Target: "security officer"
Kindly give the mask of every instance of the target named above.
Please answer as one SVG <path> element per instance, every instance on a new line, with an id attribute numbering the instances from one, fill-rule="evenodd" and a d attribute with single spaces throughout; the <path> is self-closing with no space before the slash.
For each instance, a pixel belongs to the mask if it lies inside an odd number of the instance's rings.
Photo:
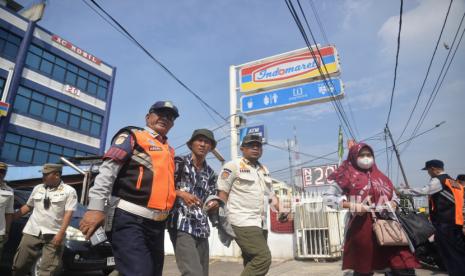
<path id="1" fill-rule="evenodd" d="M 245 136 L 241 144 L 242 157 L 229 162 L 224 165 L 217 183 L 220 198 L 227 203 L 228 219 L 232 226 L 236 237 L 235 239 L 242 251 L 244 269 L 241 274 L 242 276 L 251 275 L 255 276 L 266 275 L 271 264 L 271 254 L 267 242 L 267 213 L 268 205 L 271 201 L 273 207 L 278 208 L 278 201 L 272 189 L 272 181 L 267 168 L 258 161 L 262 154 L 262 138 L 258 135 L 250 134 Z"/>
<path id="2" fill-rule="evenodd" d="M 77 195 L 74 188 L 62 182 L 61 178 L 62 170 L 62 165 L 56 164 L 44 164 L 42 169 L 43 179 L 43 183 L 35 186 L 26 204 L 14 215 L 16 219 L 32 211 L 27 223 L 23 230 L 23 236 L 16 252 L 14 259 L 12 275 L 27 275 L 33 264 L 41 254 L 42 259 L 39 271 L 39 275 L 44 276 L 54 275 L 60 263 L 63 252 L 65 233 L 77 205 Z"/>
<path id="3" fill-rule="evenodd" d="M 13 190 L 8 186 L 4 180 L 7 172 L 8 167 L 6 163 L 0 162 L 0 260 L 1 258 L 3 249 L 3 245 L 5 244 L 8 239 L 8 234 L 9 232 L 14 211 L 14 197 Z"/>
<path id="4" fill-rule="evenodd" d="M 174 150 L 169 146 L 166 135 L 173 126 L 175 119 L 179 116 L 178 109 L 169 101 L 159 101 L 151 106 L 145 118 L 146 128 L 126 127 L 117 132 L 112 141 L 112 145 L 104 156 L 104 161 L 95 180 L 94 185 L 89 192 L 89 209 L 81 220 L 80 229 L 88 239 L 96 229 L 103 224 L 105 217 L 104 209 L 105 205 L 111 195 L 118 197 L 112 223 L 112 244 L 117 270 L 124 275 L 162 275 L 164 258 L 164 243 L 165 221 L 176 197 L 174 182 Z"/>
<path id="5" fill-rule="evenodd" d="M 404 194 L 419 195 L 428 195 L 429 199 L 429 212 L 431 220 L 436 230 L 435 237 L 441 256 L 450 275 L 453 276 L 465 275 L 465 248 L 464 207 L 464 188 L 450 177 L 444 170 L 444 163 L 440 160 L 428 160 L 423 169 L 427 171 L 431 178 L 430 183 L 422 188 L 404 190 Z"/>

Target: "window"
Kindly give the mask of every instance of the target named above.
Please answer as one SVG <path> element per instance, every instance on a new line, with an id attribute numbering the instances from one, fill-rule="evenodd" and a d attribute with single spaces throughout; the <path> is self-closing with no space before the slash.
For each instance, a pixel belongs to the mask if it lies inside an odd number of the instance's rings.
<path id="1" fill-rule="evenodd" d="M 96 137 L 100 136 L 103 118 L 102 116 L 58 100 L 45 95 L 36 91 L 33 91 L 25 87 L 19 86 L 13 109 L 16 113 L 23 114 L 33 115 L 45 121 L 52 123 L 57 123 L 61 124 L 68 129 L 77 130 Z"/>
<path id="2" fill-rule="evenodd" d="M 21 43 L 21 38 L 18 36 L 2 28 L 0 28 L 0 56 L 8 58 L 12 60 L 16 58 L 20 43 Z"/>
<path id="3" fill-rule="evenodd" d="M 23 136 L 11 133 L 7 133 L 4 145 L 1 152 L 1 156 L 2 160 L 41 165 L 48 162 L 58 162 L 61 156 L 73 157 L 79 155 L 81 156 L 92 155 L 92 153 L 77 151 L 75 149 L 64 146 L 53 144 L 30 137 Z"/>
<path id="4" fill-rule="evenodd" d="M 3 92 L 5 83 L 5 79 L 0 78 L 0 99 L 3 95 Z"/>
<path id="5" fill-rule="evenodd" d="M 30 68 L 37 70 L 55 80 L 67 84 L 77 87 L 83 92 L 91 95 L 100 99 L 105 100 L 106 98 L 108 87 L 108 81 L 93 74 L 73 64 L 68 62 L 52 53 L 49 52 L 35 45 L 31 45 L 28 52 L 26 60 L 26 65 Z"/>

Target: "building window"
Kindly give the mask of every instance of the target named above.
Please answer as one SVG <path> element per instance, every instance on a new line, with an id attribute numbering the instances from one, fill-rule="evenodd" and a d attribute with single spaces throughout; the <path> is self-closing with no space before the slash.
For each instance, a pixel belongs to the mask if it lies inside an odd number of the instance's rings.
<path id="1" fill-rule="evenodd" d="M 14 112 L 19 114 L 32 115 L 46 122 L 61 124 L 64 128 L 75 130 L 96 137 L 100 137 L 103 118 L 102 116 L 72 105 L 66 103 L 27 88 L 20 85 L 13 108 Z"/>
<path id="2" fill-rule="evenodd" d="M 24 136 L 11 133 L 7 133 L 1 155 L 2 160 L 40 165 L 49 162 L 58 162 L 61 156 L 70 157 L 92 155 L 92 154 L 66 147 Z"/>
<path id="3" fill-rule="evenodd" d="M 1 78 L 0 79 L 0 100 L 3 96 L 3 95 L 5 83 L 6 82 L 5 79 Z"/>
<path id="4" fill-rule="evenodd" d="M 0 56 L 13 60 L 16 58 L 21 41 L 20 37 L 2 28 L 0 28 Z"/>
<path id="5" fill-rule="evenodd" d="M 108 81 L 93 74 L 84 69 L 80 68 L 73 64 L 68 62 L 57 56 L 35 45 L 31 44 L 26 59 L 26 63 L 27 67 L 40 71 L 43 74 L 61 83 L 65 83 L 78 88 L 85 93 L 103 100 L 106 99 L 108 87 Z"/>

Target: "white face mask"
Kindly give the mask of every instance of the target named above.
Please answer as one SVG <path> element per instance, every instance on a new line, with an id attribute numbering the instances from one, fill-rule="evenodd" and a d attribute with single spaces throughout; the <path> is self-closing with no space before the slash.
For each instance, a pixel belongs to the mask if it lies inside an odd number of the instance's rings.
<path id="1" fill-rule="evenodd" d="M 357 159 L 357 164 L 359 168 L 364 169 L 370 169 L 373 165 L 374 161 L 372 157 L 360 157 L 358 158 Z"/>

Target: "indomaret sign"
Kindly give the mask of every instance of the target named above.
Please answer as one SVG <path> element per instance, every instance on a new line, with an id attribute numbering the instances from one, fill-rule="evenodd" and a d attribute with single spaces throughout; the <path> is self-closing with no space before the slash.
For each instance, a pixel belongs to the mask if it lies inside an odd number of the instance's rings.
<path id="1" fill-rule="evenodd" d="M 314 51 L 314 57 L 308 48 L 299 49 L 285 54 L 267 58 L 255 62 L 249 63 L 240 69 L 240 91 L 246 93 L 273 89 L 281 87 L 288 86 L 309 81 L 320 77 L 319 66 L 325 75 L 334 76 L 338 75 L 340 68 L 336 50 L 334 46 L 319 47 L 319 52 L 315 47 Z"/>

